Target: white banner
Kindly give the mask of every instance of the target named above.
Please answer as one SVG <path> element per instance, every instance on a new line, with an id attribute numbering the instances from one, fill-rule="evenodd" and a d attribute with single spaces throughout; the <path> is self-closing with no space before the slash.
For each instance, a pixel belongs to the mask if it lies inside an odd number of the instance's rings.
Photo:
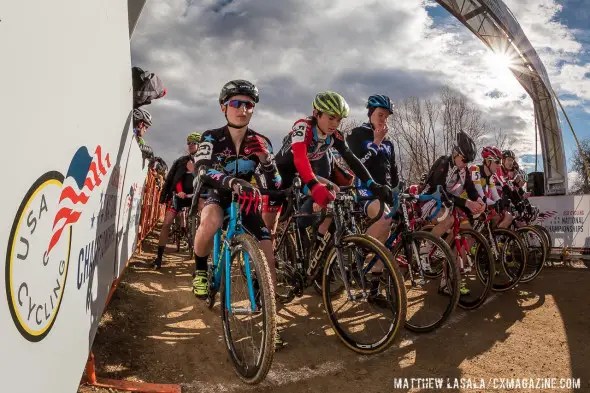
<path id="1" fill-rule="evenodd" d="M 0 45 L 1 63 L 0 128 L 6 141 L 0 147 L 1 166 L 14 173 L 5 192 L 0 195 L 0 238 L 5 265 L 0 283 L 5 300 L 0 301 L 0 379 L 6 392 L 75 393 L 77 389 L 111 285 L 133 250 L 137 228 L 138 197 L 144 184 L 145 173 L 137 146 L 133 146 L 130 118 L 132 95 L 127 1 L 107 0 L 90 2 L 30 0 L 2 2 Z"/>
<path id="2" fill-rule="evenodd" d="M 533 197 L 530 198 L 531 203 L 539 208 L 541 216 L 537 222 L 549 230 L 553 239 L 553 247 L 583 248 L 590 248 L 590 195 L 568 195 L 564 196 L 555 196 Z"/>
<path id="3" fill-rule="evenodd" d="M 131 256 L 135 249 L 138 232 L 139 221 L 141 217 L 141 200 L 147 174 L 147 161 L 143 162 L 141 151 L 134 139 L 131 139 L 131 147 L 128 161 L 126 167 L 122 168 L 124 171 L 124 180 L 119 191 L 120 198 L 117 216 L 117 257 L 114 274 L 117 278 L 122 273 L 126 263 Z"/>

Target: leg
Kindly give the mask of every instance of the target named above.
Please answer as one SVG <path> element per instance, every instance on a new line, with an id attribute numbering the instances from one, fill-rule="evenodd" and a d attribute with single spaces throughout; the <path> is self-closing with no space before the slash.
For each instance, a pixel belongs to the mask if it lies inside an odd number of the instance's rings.
<path id="1" fill-rule="evenodd" d="M 508 229 L 511 225 L 514 219 L 514 216 L 509 212 L 505 212 L 503 218 L 499 224 L 498 225 L 499 229 L 500 228 Z"/>
<path id="2" fill-rule="evenodd" d="M 202 210 L 200 223 L 195 235 L 194 243 L 195 259 L 195 271 L 193 279 L 193 292 L 195 296 L 201 299 L 206 299 L 208 292 L 207 269 L 207 262 L 215 234 L 223 223 L 223 211 L 219 204 L 212 202 L 209 203 L 209 198 Z"/>
<path id="3" fill-rule="evenodd" d="M 373 224 L 367 229 L 367 234 L 371 235 L 383 243 L 386 241 L 390 233 L 392 218 L 384 218 L 390 212 L 389 208 L 385 206 L 382 216 Z M 380 206 L 382 202 L 378 200 L 374 200 L 367 205 L 365 209 L 367 214 L 369 218 L 374 219 L 379 212 Z"/>
<path id="4" fill-rule="evenodd" d="M 389 208 L 385 206 L 382 216 L 373 224 L 366 231 L 367 234 L 374 237 L 382 243 L 385 243 L 390 234 L 392 218 L 384 218 L 390 212 Z M 382 202 L 378 200 L 372 200 L 365 207 L 365 212 L 370 219 L 374 219 L 379 212 Z M 372 269 L 372 272 L 376 277 L 375 282 L 379 278 L 377 275 L 381 273 L 383 269 L 383 263 L 379 260 Z"/>
<path id="5" fill-rule="evenodd" d="M 177 213 L 175 209 L 171 205 L 166 212 L 159 239 L 157 255 L 156 259 L 152 263 L 152 267 L 156 269 L 160 269 L 161 267 L 163 255 L 165 250 L 169 235 L 171 225 L 175 218 Z"/>

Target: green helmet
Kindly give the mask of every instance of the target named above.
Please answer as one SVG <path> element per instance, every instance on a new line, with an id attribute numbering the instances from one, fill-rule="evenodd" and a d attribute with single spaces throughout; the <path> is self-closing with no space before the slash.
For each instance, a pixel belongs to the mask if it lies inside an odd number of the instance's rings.
<path id="1" fill-rule="evenodd" d="M 347 117 L 349 113 L 349 106 L 343 97 L 339 94 L 334 92 L 329 91 L 325 91 L 317 94 L 313 102 L 313 108 L 323 113 L 339 116 L 343 118 Z"/>
<path id="2" fill-rule="evenodd" d="M 201 141 L 201 134 L 197 132 L 192 132 L 194 133 L 189 134 L 187 138 L 187 143 L 192 142 L 197 142 L 197 143 Z"/>

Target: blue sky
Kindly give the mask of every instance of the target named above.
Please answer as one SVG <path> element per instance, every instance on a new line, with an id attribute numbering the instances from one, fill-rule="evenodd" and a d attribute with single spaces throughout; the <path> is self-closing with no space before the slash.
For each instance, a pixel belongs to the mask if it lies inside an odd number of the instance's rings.
<path id="1" fill-rule="evenodd" d="M 573 59 L 568 60 L 566 56 L 557 59 L 556 64 L 560 66 L 571 64 L 590 65 L 590 0 L 562 0 L 547 3 L 551 3 L 558 8 L 550 20 L 564 27 L 581 46 L 580 50 Z M 580 95 L 561 89 L 559 85 L 554 83 L 553 86 L 565 107 L 566 112 L 579 140 L 590 138 L 590 92 L 586 89 L 585 100 L 580 100 Z M 563 112 L 558 108 L 560 117 L 564 144 L 569 168 L 571 165 L 571 158 L 577 151 L 575 140 Z M 442 26 L 449 24 L 460 26 L 462 25 L 441 6 L 427 8 L 428 13 L 433 19 L 435 25 Z M 522 13 L 516 16 L 528 37 L 530 30 L 535 28 L 536 21 L 531 21 L 533 15 Z M 544 62 L 542 45 L 535 45 L 534 39 L 532 39 L 534 45 L 537 49 Z M 565 106 L 567 101 L 581 101 L 576 105 L 569 105 Z M 585 75 L 587 85 L 590 78 L 590 67 Z M 514 12 L 514 7 L 510 7 L 512 1 L 504 1 Z M 552 41 L 554 37 L 545 37 L 548 43 Z M 534 162 L 534 155 L 531 155 L 529 162 Z M 539 170 L 542 170 L 542 164 L 539 158 Z"/>
<path id="2" fill-rule="evenodd" d="M 168 95 L 148 106 L 154 117 L 154 125 L 145 137 L 156 152 L 170 162 L 185 150 L 184 139 L 189 132 L 223 126 L 224 120 L 216 100 L 220 87 L 229 79 L 244 78 L 254 81 L 261 89 L 261 102 L 251 123 L 256 130 L 270 137 L 276 150 L 296 119 L 310 114 L 311 101 L 316 92 L 327 89 L 342 92 L 351 106 L 352 117 L 364 121 L 366 97 L 377 92 L 390 95 L 396 101 L 412 96 L 427 99 L 436 95 L 442 86 L 448 86 L 464 95 L 479 107 L 491 125 L 511 133 L 516 139 L 513 147 L 519 155 L 534 154 L 533 105 L 524 90 L 507 70 L 493 69 L 488 60 L 490 51 L 466 28 L 432 0 L 334 0 L 327 2 L 312 0 L 283 0 L 279 2 L 264 0 L 149 0 L 144 9 L 131 42 L 133 63 L 160 74 L 168 90 Z M 590 138 L 590 0 L 505 0 L 546 67 L 552 84 L 564 104 L 579 138 Z M 566 122 L 562 122 L 564 144 L 569 158 L 576 147 Z"/>

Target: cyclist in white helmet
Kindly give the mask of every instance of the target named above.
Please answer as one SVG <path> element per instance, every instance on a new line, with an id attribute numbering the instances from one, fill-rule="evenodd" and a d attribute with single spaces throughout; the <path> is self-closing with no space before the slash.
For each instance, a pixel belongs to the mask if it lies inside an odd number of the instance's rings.
<path id="1" fill-rule="evenodd" d="M 133 110 L 133 130 L 137 141 L 140 146 L 145 144 L 143 136 L 149 127 L 152 126 L 152 117 L 150 113 L 146 110 L 142 108 L 137 108 Z"/>

